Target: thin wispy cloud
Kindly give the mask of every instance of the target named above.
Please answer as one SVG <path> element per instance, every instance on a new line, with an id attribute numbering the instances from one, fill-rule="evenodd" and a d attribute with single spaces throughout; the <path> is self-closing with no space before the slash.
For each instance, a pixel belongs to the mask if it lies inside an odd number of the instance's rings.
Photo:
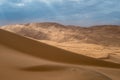
<path id="1" fill-rule="evenodd" d="M 29 22 L 50 21 L 54 21 L 67 24 L 75 24 L 85 26 L 95 25 L 100 24 L 120 24 L 120 4 L 119 6 L 120 0 L 0 0 L 0 25 L 11 23 L 25 23 Z"/>

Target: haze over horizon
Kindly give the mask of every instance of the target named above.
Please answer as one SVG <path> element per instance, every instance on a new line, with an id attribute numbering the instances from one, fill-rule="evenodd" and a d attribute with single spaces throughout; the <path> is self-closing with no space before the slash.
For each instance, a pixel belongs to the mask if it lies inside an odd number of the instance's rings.
<path id="1" fill-rule="evenodd" d="M 0 0 L 0 25 L 14 24 L 21 23 L 39 22 L 56 22 L 64 24 L 75 25 L 87 26 L 98 25 L 110 24 L 113 25 L 120 25 L 120 4 L 119 6 L 120 0 Z"/>

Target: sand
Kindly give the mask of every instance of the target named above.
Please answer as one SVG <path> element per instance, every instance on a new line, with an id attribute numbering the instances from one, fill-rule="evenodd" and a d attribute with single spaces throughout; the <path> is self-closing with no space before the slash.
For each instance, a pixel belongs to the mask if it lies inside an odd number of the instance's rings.
<path id="1" fill-rule="evenodd" d="M 20 35 L 32 38 L 41 42 L 47 44 L 60 48 L 65 50 L 79 54 L 85 55 L 86 56 L 103 60 L 108 61 L 110 61 L 116 63 L 120 63 L 119 57 L 120 51 L 120 26 L 114 25 L 101 25 L 97 26 L 85 27 L 71 25 L 63 25 L 58 23 L 50 22 L 44 22 L 42 23 L 34 23 L 22 24 L 8 25 L 0 27 L 0 28 L 8 31 L 13 32 Z"/>
<path id="2" fill-rule="evenodd" d="M 0 80 L 119 80 L 120 78 L 120 64 L 101 60 L 89 57 L 72 52 L 55 47 L 41 42 L 36 41 L 32 39 L 21 36 L 10 32 L 6 31 L 0 29 L 0 38 L 1 36 L 0 43 Z"/>
<path id="3" fill-rule="evenodd" d="M 86 43 L 82 42 L 66 42 L 60 43 L 52 41 L 44 40 L 37 40 L 39 41 L 53 46 L 58 47 L 62 49 L 66 50 L 79 54 L 94 58 L 99 59 L 106 61 L 114 62 L 115 63 L 119 63 L 120 65 L 120 58 L 119 60 L 120 56 L 120 47 L 106 46 L 101 45 L 97 44 Z"/>

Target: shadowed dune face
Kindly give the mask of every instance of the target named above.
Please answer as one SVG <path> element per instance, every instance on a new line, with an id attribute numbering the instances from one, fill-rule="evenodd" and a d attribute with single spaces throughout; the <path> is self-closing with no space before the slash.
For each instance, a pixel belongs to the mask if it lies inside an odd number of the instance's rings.
<path id="1" fill-rule="evenodd" d="M 33 67 L 23 68 L 22 70 L 34 72 L 43 72 L 56 71 L 64 70 L 69 69 L 67 67 L 59 66 L 55 65 L 57 66 L 53 65 L 40 65 L 42 66 L 37 66 Z"/>
<path id="2" fill-rule="evenodd" d="M 55 75 L 58 74 L 62 77 L 65 76 L 63 77 L 67 80 L 73 80 L 71 79 L 78 80 L 80 79 L 85 80 L 97 80 L 95 79 L 100 80 L 113 80 L 108 77 L 98 72 L 92 71 L 88 69 L 74 67 L 62 66 L 58 65 L 60 66 L 56 65 L 40 65 L 42 66 L 37 66 L 31 67 L 23 68 L 20 70 L 32 72 L 37 72 L 44 73 L 42 72 L 50 74 L 51 73 L 55 73 Z M 61 79 L 60 77 L 59 79 Z"/>

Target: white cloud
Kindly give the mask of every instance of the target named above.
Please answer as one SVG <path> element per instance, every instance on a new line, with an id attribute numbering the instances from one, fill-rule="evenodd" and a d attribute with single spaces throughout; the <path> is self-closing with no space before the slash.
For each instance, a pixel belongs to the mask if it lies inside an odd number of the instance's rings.
<path id="1" fill-rule="evenodd" d="M 83 0 L 20 0 L 19 2 L 15 2 L 18 0 L 15 1 L 9 0 L 0 0 L 0 5 L 6 3 L 4 4 L 9 3 L 14 3 L 20 4 L 18 3 L 22 4 L 23 3 L 25 5 L 29 4 L 28 3 L 32 4 L 34 2 L 40 2 L 41 3 L 42 2 L 48 4 L 57 3 L 60 4 L 58 3 L 63 3 L 67 2 L 67 3 L 71 2 L 75 3 L 73 2 L 78 3 L 85 3 L 92 2 L 90 3 L 97 2 L 95 0 L 91 0 L 87 1 Z M 24 5 L 19 5 L 22 6 Z M 17 4 L 15 4 L 15 5 L 16 5 Z"/>
<path id="2" fill-rule="evenodd" d="M 21 0 L 22 3 L 31 3 L 35 1 L 38 1 L 36 0 Z"/>
<path id="3" fill-rule="evenodd" d="M 59 2 L 63 2 L 63 0 L 21 0 L 21 2 L 26 3 L 39 2 L 50 3 Z"/>
<path id="4" fill-rule="evenodd" d="M 63 3 L 63 0 L 37 0 L 35 1 L 43 2 L 47 4 L 57 3 L 60 4 L 58 3 Z"/>
<path id="5" fill-rule="evenodd" d="M 24 3 L 16 3 L 15 6 L 22 7 L 26 6 L 25 5 Z"/>
<path id="6" fill-rule="evenodd" d="M 77 2 L 80 3 L 78 2 L 83 2 L 85 0 L 66 0 L 68 1 Z"/>

